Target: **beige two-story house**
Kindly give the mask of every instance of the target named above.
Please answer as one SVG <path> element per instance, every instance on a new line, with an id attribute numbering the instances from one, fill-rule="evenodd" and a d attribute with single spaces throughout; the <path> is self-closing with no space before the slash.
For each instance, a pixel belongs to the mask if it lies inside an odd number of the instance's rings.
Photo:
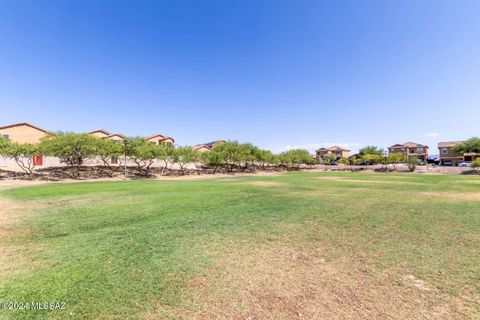
<path id="1" fill-rule="evenodd" d="M 93 136 L 98 138 L 107 139 L 120 142 L 125 140 L 127 138 L 123 135 L 118 133 L 111 133 L 103 129 L 98 129 L 87 133 Z"/>
<path id="2" fill-rule="evenodd" d="M 173 145 L 175 140 L 171 137 L 166 136 L 159 134 L 155 134 L 150 136 L 145 137 L 146 140 L 150 142 L 158 145 L 163 144 L 169 144 Z"/>
<path id="3" fill-rule="evenodd" d="M 3 139 L 17 143 L 25 143 L 36 144 L 40 142 L 40 140 L 48 134 L 46 130 L 25 122 L 21 123 L 12 124 L 0 127 L 0 135 Z"/>
<path id="4" fill-rule="evenodd" d="M 337 157 L 337 159 L 344 158 L 346 158 L 350 156 L 350 150 L 344 148 L 339 146 L 330 146 L 332 147 L 325 148 L 321 148 L 317 150 L 316 151 L 316 157 L 319 161 L 320 160 L 327 154 L 335 154 Z"/>
<path id="5" fill-rule="evenodd" d="M 0 137 L 5 140 L 10 141 L 16 143 L 25 144 L 23 143 L 32 144 L 38 144 L 42 138 L 48 135 L 48 131 L 36 126 L 25 122 L 20 123 L 12 124 L 0 127 Z M 33 156 L 33 162 L 38 166 L 42 166 L 44 162 L 44 157 L 41 155 Z"/>
<path id="6" fill-rule="evenodd" d="M 411 156 L 417 156 L 419 160 L 426 161 L 428 158 L 428 151 L 429 147 L 426 145 L 421 144 L 413 142 L 406 142 L 402 144 L 396 144 L 389 147 L 388 146 L 388 150 L 389 154 L 398 153 L 402 153 L 407 159 Z"/>

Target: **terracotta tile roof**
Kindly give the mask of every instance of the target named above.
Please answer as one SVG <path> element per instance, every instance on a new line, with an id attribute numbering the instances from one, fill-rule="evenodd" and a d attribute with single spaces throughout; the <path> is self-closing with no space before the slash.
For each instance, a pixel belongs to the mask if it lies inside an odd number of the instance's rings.
<path id="1" fill-rule="evenodd" d="M 97 132 L 100 132 L 107 135 L 111 135 L 111 133 L 105 130 L 101 129 L 96 129 L 98 130 L 94 130 L 87 133 L 92 134 Z"/>
<path id="2" fill-rule="evenodd" d="M 48 131 L 36 126 L 26 122 L 21 122 L 23 123 L 17 123 L 4 126 L 0 127 L 0 131 L 2 129 L 12 128 L 11 127 L 23 126 L 23 125 L 36 129 L 45 133 L 48 133 Z"/>
<path id="3" fill-rule="evenodd" d="M 401 147 L 410 148 L 420 147 L 424 147 L 428 148 L 428 146 L 409 141 L 402 144 L 396 144 L 389 147 L 390 148 L 397 148 Z"/>
<path id="4" fill-rule="evenodd" d="M 161 134 L 152 134 L 154 135 L 146 136 L 145 139 L 147 140 L 154 139 L 152 138 L 160 137 L 160 142 L 165 140 L 170 139 L 173 141 L 176 141 L 171 137 L 165 136 Z"/>
<path id="5" fill-rule="evenodd" d="M 350 150 L 344 148 L 339 146 L 330 146 L 332 147 L 324 148 L 325 147 L 320 148 L 317 150 L 315 151 L 345 151 L 349 152 Z"/>
<path id="6" fill-rule="evenodd" d="M 148 140 L 153 138 L 158 137 L 164 138 L 166 137 L 160 134 L 152 134 L 154 135 L 147 136 L 144 138 Z"/>
<path id="7" fill-rule="evenodd" d="M 438 145 L 439 148 L 448 147 L 452 147 L 458 144 L 460 144 L 464 142 L 465 141 L 450 141 L 446 142 L 439 142 Z"/>
<path id="8" fill-rule="evenodd" d="M 110 138 L 116 136 L 117 136 L 123 139 L 126 139 L 127 137 L 123 135 L 118 133 L 113 133 L 115 134 L 109 134 L 108 136 L 104 137 L 105 139 Z"/>

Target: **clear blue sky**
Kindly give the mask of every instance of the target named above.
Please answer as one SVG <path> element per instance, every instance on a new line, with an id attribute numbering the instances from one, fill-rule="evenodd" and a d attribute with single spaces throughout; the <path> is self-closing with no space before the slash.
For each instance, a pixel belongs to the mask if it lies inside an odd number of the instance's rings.
<path id="1" fill-rule="evenodd" d="M 428 144 L 435 151 L 437 141 L 464 139 L 480 133 L 480 0 L 344 1 L 260 1 L 211 0 L 205 1 L 162 0 L 156 1 L 31 1 L 0 1 L 0 124 L 28 121 L 48 129 L 80 132 L 100 128 L 129 135 L 145 135 L 157 132 L 173 136 L 179 145 L 194 144 L 222 138 L 251 142 L 278 152 L 290 147 L 306 147 L 311 150 L 323 145 L 341 144 L 354 149 L 367 144 L 385 146 L 409 140 Z"/>

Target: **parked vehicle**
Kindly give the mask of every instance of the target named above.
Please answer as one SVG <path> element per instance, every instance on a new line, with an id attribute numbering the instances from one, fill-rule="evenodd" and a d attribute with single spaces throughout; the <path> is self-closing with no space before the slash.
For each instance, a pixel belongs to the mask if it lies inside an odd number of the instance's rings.
<path id="1" fill-rule="evenodd" d="M 470 161 L 464 161 L 457 164 L 459 165 L 457 166 L 462 167 L 471 167 L 472 162 Z"/>
<path id="2" fill-rule="evenodd" d="M 446 161 L 443 161 L 442 165 L 445 166 L 453 166 L 453 162 L 449 160 L 444 160 Z"/>

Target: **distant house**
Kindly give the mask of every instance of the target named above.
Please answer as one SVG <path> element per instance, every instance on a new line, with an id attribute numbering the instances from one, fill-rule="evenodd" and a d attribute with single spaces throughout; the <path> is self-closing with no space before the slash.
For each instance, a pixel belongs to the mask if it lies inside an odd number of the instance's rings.
<path id="1" fill-rule="evenodd" d="M 0 128 L 0 135 L 3 139 L 18 143 L 26 143 L 35 144 L 41 142 L 39 141 L 49 133 L 46 130 L 25 122 L 19 123 L 7 125 Z"/>
<path id="2" fill-rule="evenodd" d="M 451 141 L 447 142 L 439 142 L 438 145 L 439 152 L 440 162 L 443 166 L 447 162 L 451 162 L 452 165 L 456 166 L 459 162 L 466 161 L 472 161 L 479 157 L 480 157 L 480 154 L 474 153 L 457 153 L 452 150 L 453 147 L 464 142 L 465 141 Z"/>
<path id="3" fill-rule="evenodd" d="M 107 139 L 115 141 L 122 141 L 126 139 L 127 138 L 123 135 L 118 133 L 113 133 L 113 134 L 105 130 L 101 129 L 98 129 L 87 133 L 95 137 L 100 138 Z"/>
<path id="4" fill-rule="evenodd" d="M 99 129 L 89 132 L 90 135 L 100 138 L 108 139 L 116 141 L 122 141 L 126 139 L 127 138 L 123 135 L 118 133 L 110 133 L 109 131 L 102 129 Z M 173 145 L 174 141 L 174 139 L 160 134 L 156 134 L 145 137 L 146 140 L 157 145 L 169 143 Z"/>
<path id="5" fill-rule="evenodd" d="M 211 151 L 214 147 L 222 144 L 225 143 L 225 140 L 218 140 L 207 143 L 201 144 L 200 144 L 193 146 L 193 150 L 201 152 Z"/>
<path id="6" fill-rule="evenodd" d="M 101 129 L 97 129 L 97 130 L 92 131 L 87 134 L 89 134 L 95 137 L 100 138 L 104 138 L 110 135 L 111 135 L 111 133 L 105 130 Z"/>
<path id="7" fill-rule="evenodd" d="M 119 142 L 122 141 L 123 141 L 127 138 L 123 135 L 118 133 L 113 133 L 113 134 L 105 130 L 101 129 L 98 129 L 87 133 L 93 136 L 98 138 L 107 139 Z"/>
<path id="8" fill-rule="evenodd" d="M 123 141 L 127 138 L 124 135 L 118 133 L 112 134 L 111 134 L 103 138 L 106 139 L 107 139 L 120 142 L 121 141 Z"/>
<path id="9" fill-rule="evenodd" d="M 163 144 L 169 144 L 173 145 L 174 141 L 174 139 L 170 137 L 165 136 L 160 134 L 156 134 L 149 136 L 145 137 L 146 140 L 150 142 L 158 145 Z"/>
<path id="10" fill-rule="evenodd" d="M 330 146 L 332 147 L 325 148 L 321 148 L 317 150 L 316 151 L 316 157 L 319 161 L 324 156 L 327 154 L 335 154 L 337 157 L 337 159 L 350 157 L 349 156 L 350 154 L 350 150 L 344 148 L 339 146 Z"/>
<path id="11" fill-rule="evenodd" d="M 389 147 L 388 148 L 389 154 L 397 153 L 401 153 L 407 158 L 411 156 L 417 156 L 420 160 L 425 161 L 428 159 L 428 151 L 429 147 L 426 145 L 420 144 L 413 142 L 406 142 L 402 144 L 396 144 Z"/>

